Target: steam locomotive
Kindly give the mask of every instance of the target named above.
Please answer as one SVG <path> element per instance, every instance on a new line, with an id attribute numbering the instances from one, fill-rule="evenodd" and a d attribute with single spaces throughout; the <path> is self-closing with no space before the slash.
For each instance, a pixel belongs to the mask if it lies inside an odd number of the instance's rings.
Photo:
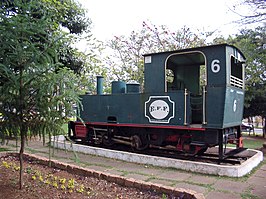
<path id="1" fill-rule="evenodd" d="M 244 100 L 244 86 L 245 58 L 242 52 L 235 47 L 227 44 L 216 45 L 172 51 L 148 54 L 144 54 L 144 88 L 142 93 L 138 83 L 126 83 L 122 81 L 112 81 L 112 94 L 103 94 L 103 77 L 97 77 L 97 95 L 81 95 L 83 109 L 80 114 L 81 120 L 69 122 L 69 136 L 73 141 L 80 140 L 85 143 L 96 145 L 104 145 L 111 146 L 118 143 L 128 145 L 137 150 L 144 150 L 150 147 L 162 149 L 170 149 L 192 155 L 204 153 L 210 147 L 218 146 L 219 159 L 225 159 L 227 155 L 225 148 L 228 143 L 235 145 L 235 153 L 243 148 L 240 125 L 242 120 Z"/>

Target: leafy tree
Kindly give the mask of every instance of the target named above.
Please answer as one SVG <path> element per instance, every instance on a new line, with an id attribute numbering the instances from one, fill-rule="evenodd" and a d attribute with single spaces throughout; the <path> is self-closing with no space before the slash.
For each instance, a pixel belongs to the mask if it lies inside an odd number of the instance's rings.
<path id="1" fill-rule="evenodd" d="M 67 116 L 75 114 L 72 108 L 72 104 L 79 102 L 77 85 L 78 80 L 75 74 L 70 70 L 64 67 L 59 60 L 59 49 L 64 48 L 64 44 L 69 40 L 69 34 L 62 31 L 60 27 L 64 25 L 69 28 L 69 32 L 75 32 L 79 33 L 86 27 L 79 24 L 75 27 L 75 23 L 79 23 L 79 11 L 75 14 L 76 5 L 73 1 L 45 0 L 35 1 L 14 0 L 10 1 L 2 1 L 0 12 L 0 19 L 1 23 L 0 30 L 0 113 L 2 114 L 0 122 L 0 133 L 19 133 L 21 140 L 21 145 L 19 154 L 20 162 L 20 188 L 22 188 L 23 157 L 25 142 L 28 133 L 37 134 L 48 132 L 52 132 L 61 131 L 62 124 L 66 122 Z M 62 15 L 54 11 L 60 11 Z M 72 22 L 68 17 L 72 16 Z"/>
<path id="2" fill-rule="evenodd" d="M 204 46 L 206 43 L 206 38 L 212 33 L 201 34 L 193 33 L 188 27 L 184 27 L 179 30 L 175 31 L 171 31 L 165 26 L 157 26 L 143 22 L 141 30 L 137 31 L 132 31 L 129 36 L 117 36 L 113 39 L 108 42 L 107 46 L 112 49 L 114 53 L 113 56 L 109 56 L 106 60 L 111 70 L 111 74 L 115 74 L 114 75 L 113 79 L 117 79 L 129 81 L 131 80 L 139 82 L 142 86 L 144 80 L 143 79 L 143 60 L 142 55 L 148 53 L 153 53 L 163 51 L 167 51 L 200 46 Z"/>
<path id="3" fill-rule="evenodd" d="M 250 30 L 243 31 L 243 35 L 236 38 L 242 40 L 242 43 L 249 42 L 249 47 L 243 48 L 244 53 L 245 51 L 247 55 L 247 80 L 246 99 L 246 103 L 244 111 L 244 116 L 248 117 L 249 116 L 260 116 L 263 118 L 264 122 L 263 132 L 263 136 L 266 137 L 266 126 L 265 122 L 266 116 L 266 61 L 266 51 L 263 47 L 266 41 L 266 26 L 262 27 L 257 27 L 254 31 Z M 248 43 L 245 44 L 248 46 Z"/>

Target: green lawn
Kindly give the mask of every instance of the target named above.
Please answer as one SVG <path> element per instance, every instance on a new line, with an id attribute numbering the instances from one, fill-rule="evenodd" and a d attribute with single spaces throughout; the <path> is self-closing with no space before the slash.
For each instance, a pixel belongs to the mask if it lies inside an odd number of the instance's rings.
<path id="1" fill-rule="evenodd" d="M 0 146 L 0 152 L 8 151 L 9 150 L 5 148 L 1 148 Z"/>
<path id="2" fill-rule="evenodd" d="M 62 127 L 64 130 L 66 135 L 68 132 L 68 124 L 67 123 L 63 125 Z"/>
<path id="3" fill-rule="evenodd" d="M 245 139 L 243 140 L 244 146 L 245 148 L 256 149 L 258 149 L 262 147 L 264 142 L 266 142 L 266 140 L 264 139 Z"/>

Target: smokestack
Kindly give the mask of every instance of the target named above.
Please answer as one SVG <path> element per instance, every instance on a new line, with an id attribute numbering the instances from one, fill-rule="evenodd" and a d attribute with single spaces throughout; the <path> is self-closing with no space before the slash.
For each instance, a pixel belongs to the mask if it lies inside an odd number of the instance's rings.
<path id="1" fill-rule="evenodd" d="M 104 80 L 103 76 L 97 76 L 97 95 L 102 95 L 103 93 L 103 80 Z"/>

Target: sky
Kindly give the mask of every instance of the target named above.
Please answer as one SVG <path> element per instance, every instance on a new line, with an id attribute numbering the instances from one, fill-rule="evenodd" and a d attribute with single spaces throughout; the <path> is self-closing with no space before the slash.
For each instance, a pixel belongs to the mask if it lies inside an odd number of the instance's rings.
<path id="1" fill-rule="evenodd" d="M 157 26 L 162 25 L 166 25 L 170 30 L 175 31 L 185 26 L 197 30 L 210 31 L 214 31 L 218 34 L 226 36 L 236 34 L 242 27 L 232 22 L 240 18 L 238 15 L 229 10 L 240 0 L 161 0 L 163 1 L 155 0 L 135 0 L 131 1 L 127 0 L 78 0 L 88 11 L 88 15 L 93 24 L 92 28 L 92 32 L 96 38 L 103 41 L 111 39 L 115 36 L 125 35 L 129 35 L 131 31 L 141 29 L 142 23 L 144 21 L 148 21 Z"/>

